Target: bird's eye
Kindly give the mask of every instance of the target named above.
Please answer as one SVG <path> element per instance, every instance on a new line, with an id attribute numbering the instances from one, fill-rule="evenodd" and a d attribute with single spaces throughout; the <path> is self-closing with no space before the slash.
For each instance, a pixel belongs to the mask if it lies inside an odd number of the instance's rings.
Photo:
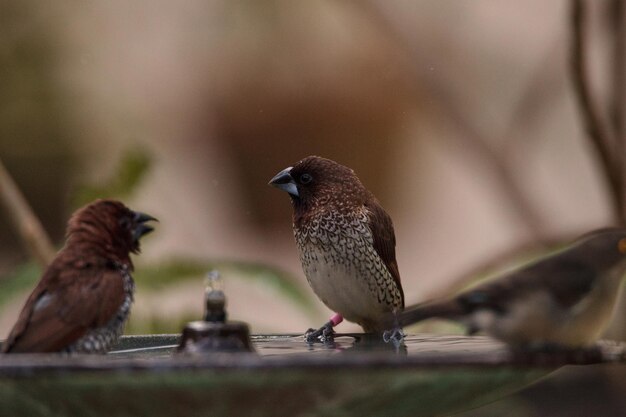
<path id="1" fill-rule="evenodd" d="M 124 229 L 130 229 L 131 225 L 131 220 L 125 217 L 124 217 L 119 220 L 119 222 L 120 226 Z"/>
<path id="2" fill-rule="evenodd" d="M 313 178 L 310 174 L 306 173 L 300 177 L 300 181 L 302 184 L 306 184 L 310 183 L 313 179 Z"/>

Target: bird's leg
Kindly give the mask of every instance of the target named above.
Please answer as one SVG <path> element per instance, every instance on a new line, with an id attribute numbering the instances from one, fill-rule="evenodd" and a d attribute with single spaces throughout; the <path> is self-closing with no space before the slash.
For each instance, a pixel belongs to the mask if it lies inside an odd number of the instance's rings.
<path id="1" fill-rule="evenodd" d="M 393 326 L 390 330 L 385 330 L 382 335 L 383 337 L 383 341 L 386 343 L 392 342 L 396 347 L 400 345 L 403 342 L 405 335 L 402 328 L 399 323 L 397 319 L 397 315 L 394 313 L 395 318 Z"/>
<path id="2" fill-rule="evenodd" d="M 334 337 L 334 332 L 333 328 L 343 321 L 343 317 L 339 313 L 335 313 L 330 319 L 330 320 L 317 330 L 313 329 L 312 328 L 306 331 L 304 337 L 306 342 L 313 343 L 318 340 L 323 343 L 328 343 L 333 341 Z"/>
<path id="3" fill-rule="evenodd" d="M 304 334 L 304 338 L 307 343 L 314 343 L 317 341 L 324 343 L 333 341 L 333 333 L 334 333 L 331 320 L 323 325 L 323 326 L 316 330 L 310 327 Z"/>

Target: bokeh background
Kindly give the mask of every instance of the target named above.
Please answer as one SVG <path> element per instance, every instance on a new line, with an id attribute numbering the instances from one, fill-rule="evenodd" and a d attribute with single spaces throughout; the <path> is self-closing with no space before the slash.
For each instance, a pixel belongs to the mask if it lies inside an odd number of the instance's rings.
<path id="1" fill-rule="evenodd" d="M 136 259 L 138 290 L 128 333 L 177 332 L 184 322 L 202 315 L 203 273 L 216 266 L 224 277 L 230 317 L 248 322 L 255 333 L 298 332 L 322 324 L 330 313 L 309 290 L 299 264 L 291 229 L 291 207 L 286 195 L 266 185 L 274 174 L 310 153 L 328 157 L 353 168 L 391 215 L 395 223 L 398 261 L 408 304 L 447 294 L 475 279 L 596 227 L 619 223 L 600 162 L 585 132 L 570 73 L 569 48 L 571 33 L 569 1 L 422 0 L 364 1 L 171 1 L 153 0 L 90 2 L 0 1 L 0 159 L 30 203 L 56 247 L 62 246 L 65 223 L 71 211 L 97 197 L 115 197 L 160 219 L 157 231 L 143 241 L 143 253 Z M 9 216 L 0 211 L 0 338 L 7 334 L 41 269 L 22 242 Z M 603 104 L 618 95 L 610 81 L 613 0 L 591 2 L 590 65 L 592 85 Z M 606 336 L 626 340 L 626 315 L 622 306 Z M 449 325 L 427 324 L 428 330 L 458 331 Z M 357 331 L 359 327 L 345 323 L 340 331 Z"/>

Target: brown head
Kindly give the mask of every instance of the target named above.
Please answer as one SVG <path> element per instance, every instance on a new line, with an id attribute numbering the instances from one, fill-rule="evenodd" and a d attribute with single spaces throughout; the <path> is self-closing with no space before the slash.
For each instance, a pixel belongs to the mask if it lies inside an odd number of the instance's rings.
<path id="1" fill-rule="evenodd" d="M 280 172 L 270 180 L 269 184 L 287 192 L 291 197 L 294 207 L 294 216 L 296 220 L 302 214 L 323 206 L 331 206 L 338 211 L 351 209 L 363 205 L 372 195 L 362 184 L 352 169 L 331 160 L 316 156 L 309 156 L 299 161 L 292 167 L 288 167 Z"/>
<path id="2" fill-rule="evenodd" d="M 143 213 L 132 211 L 119 201 L 101 199 L 85 206 L 75 212 L 69 220 L 67 228 L 67 240 L 65 251 L 75 250 L 82 255 L 96 255 L 114 261 L 125 263 L 131 266 L 129 253 L 138 253 L 140 249 L 139 239 L 154 230 L 151 226 L 144 224 L 148 221 L 157 219 Z"/>

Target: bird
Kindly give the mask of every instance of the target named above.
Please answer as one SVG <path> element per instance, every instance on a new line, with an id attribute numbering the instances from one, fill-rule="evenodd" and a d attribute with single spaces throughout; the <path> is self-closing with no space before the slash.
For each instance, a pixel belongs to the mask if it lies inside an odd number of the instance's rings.
<path id="1" fill-rule="evenodd" d="M 335 326 L 345 319 L 358 324 L 368 333 L 381 333 L 386 329 L 382 327 L 381 319 L 388 313 L 400 311 L 404 306 L 404 296 L 395 251 L 396 241 L 392 220 L 372 193 L 366 189 L 353 170 L 334 161 L 317 156 L 309 156 L 276 174 L 268 184 L 289 193 L 293 207 L 293 230 L 303 270 L 312 289 L 325 305 L 336 313 L 318 330 L 310 329 L 304 334 L 307 342 L 322 341 L 332 341 Z"/>
<path id="2" fill-rule="evenodd" d="M 581 236 L 564 249 L 530 263 L 518 269 L 478 285 L 448 299 L 427 302 L 412 306 L 387 319 L 403 327 L 430 318 L 441 318 L 456 321 L 466 326 L 468 334 L 483 333 L 516 348 L 541 350 L 550 348 L 577 349 L 591 346 L 599 338 L 611 319 L 626 271 L 626 228 L 605 228 L 593 231 Z"/>
<path id="3" fill-rule="evenodd" d="M 144 213 L 132 211 L 119 201 L 100 199 L 77 210 L 68 221 L 65 244 L 45 270 L 40 280 L 28 298 L 16 322 L 2 346 L 2 353 L 106 353 L 119 339 L 129 315 L 134 295 L 135 285 L 131 273 L 134 269 L 130 254 L 140 252 L 139 239 L 154 230 L 145 222 L 157 220 Z"/>

